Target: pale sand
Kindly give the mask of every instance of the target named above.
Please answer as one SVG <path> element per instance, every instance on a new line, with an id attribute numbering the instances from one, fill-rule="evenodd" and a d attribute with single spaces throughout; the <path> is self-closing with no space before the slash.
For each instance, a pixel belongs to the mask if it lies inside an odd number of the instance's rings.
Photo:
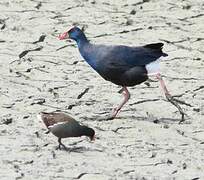
<path id="1" fill-rule="evenodd" d="M 204 123 L 203 119 L 204 111 L 204 77 L 203 73 L 204 45 L 204 3 L 200 0 L 179 1 L 175 0 L 162 0 L 146 2 L 138 1 L 89 1 L 49 0 L 42 2 L 35 0 L 2 0 L 0 4 L 0 62 L 0 88 L 1 99 L 0 103 L 1 113 L 0 138 L 0 180 L 22 179 L 59 180 L 69 179 L 96 180 L 163 179 L 204 179 Z M 183 105 L 184 110 L 189 116 L 184 124 L 178 124 L 180 116 L 176 109 L 170 103 L 166 102 L 157 82 L 152 82 L 150 88 L 143 84 L 130 88 L 131 98 L 116 120 L 110 121 L 103 121 L 104 117 L 121 101 L 122 96 L 116 92 L 120 88 L 104 80 L 87 65 L 79 54 L 74 42 L 59 41 L 56 36 L 65 31 L 74 23 L 86 26 L 86 33 L 90 40 L 98 43 L 115 44 L 138 45 L 155 42 L 165 42 L 164 51 L 170 55 L 167 60 L 162 62 L 162 73 L 169 89 L 173 95 L 178 95 L 180 99 L 192 105 L 192 107 Z M 80 138 L 64 139 L 63 143 L 78 150 L 78 152 L 70 152 L 55 150 L 57 139 L 51 134 L 45 135 L 46 129 L 43 123 L 36 118 L 37 113 L 41 111 L 52 111 L 58 109 L 66 111 L 78 120 L 88 125 L 96 130 L 97 140 L 93 143 L 88 142 L 86 138 Z M 17 57 L 24 51 L 38 48 L 42 46 L 41 50 L 29 52 L 22 58 Z M 44 42 L 34 43 L 42 35 L 46 35 Z M 80 99 L 76 99 L 86 88 L 90 88 Z M 57 51 L 57 49 L 66 45 L 70 46 Z M 144 100 L 148 102 L 138 103 Z M 157 119 L 160 123 L 154 123 Z"/>

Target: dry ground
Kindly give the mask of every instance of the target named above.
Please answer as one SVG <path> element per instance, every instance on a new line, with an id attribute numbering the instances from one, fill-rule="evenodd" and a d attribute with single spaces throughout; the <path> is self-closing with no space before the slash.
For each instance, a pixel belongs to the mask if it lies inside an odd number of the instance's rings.
<path id="1" fill-rule="evenodd" d="M 0 94 L 1 98 L 0 105 L 1 114 L 0 129 L 0 180 L 22 179 L 29 180 L 37 179 L 44 180 L 62 180 L 66 179 L 95 180 L 133 180 L 184 179 L 189 180 L 204 179 L 204 86 L 204 60 L 204 13 L 204 2 L 200 0 L 130 0 L 126 1 L 68 0 L 48 0 L 44 1 L 36 0 L 1 0 L 0 5 Z M 136 45 L 141 45 L 158 41 L 165 43 L 164 51 L 169 54 L 168 60 L 162 62 L 162 73 L 171 93 L 188 104 L 182 105 L 187 115 L 186 123 L 178 124 L 180 116 L 176 109 L 166 101 L 157 82 L 151 82 L 149 88 L 144 84 L 130 88 L 131 99 L 116 120 L 108 121 L 104 120 L 113 107 L 121 101 L 122 96 L 117 93 L 118 87 L 104 80 L 87 65 L 79 54 L 74 42 L 59 41 L 56 35 L 68 29 L 73 24 L 84 26 L 87 35 L 90 40 L 97 43 Z M 88 125 L 96 130 L 97 139 L 93 144 L 82 138 L 65 139 L 63 143 L 72 148 L 72 152 L 54 150 L 58 140 L 51 134 L 44 134 L 46 130 L 44 124 L 36 118 L 36 114 L 41 111 L 53 111 L 57 109 L 68 112 L 78 120 Z"/>

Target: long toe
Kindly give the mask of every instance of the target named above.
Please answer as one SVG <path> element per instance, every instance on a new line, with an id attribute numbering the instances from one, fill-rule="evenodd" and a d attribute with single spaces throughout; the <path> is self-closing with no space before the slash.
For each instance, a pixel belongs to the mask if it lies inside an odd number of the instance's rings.
<path id="1" fill-rule="evenodd" d="M 61 145 L 59 144 L 56 148 L 56 150 L 61 150 Z"/>
<path id="2" fill-rule="evenodd" d="M 185 120 L 184 115 L 186 114 L 182 113 L 181 112 L 181 117 L 182 115 L 180 122 L 179 120 L 179 124 L 183 123 Z"/>
<path id="3" fill-rule="evenodd" d="M 114 108 L 112 114 L 110 115 L 105 119 L 110 120 L 116 119 L 115 118 L 117 115 L 119 111 L 119 109 L 118 108 Z"/>
<path id="4" fill-rule="evenodd" d="M 64 150 L 68 151 L 69 149 L 63 144 L 59 144 L 56 148 L 56 150 Z"/>
<path id="5" fill-rule="evenodd" d="M 177 108 L 181 115 L 181 120 L 179 121 L 179 125 L 180 124 L 185 121 L 184 115 L 185 117 L 186 114 L 182 111 L 184 110 L 180 107 L 179 102 L 180 101 L 176 99 L 169 94 L 166 94 L 166 97 L 169 102 Z"/>
<path id="6" fill-rule="evenodd" d="M 105 119 L 107 120 L 111 120 L 115 119 L 115 116 L 114 115 L 110 115 Z"/>
<path id="7" fill-rule="evenodd" d="M 67 150 L 67 147 L 63 144 L 61 144 L 62 147 L 66 150 Z"/>

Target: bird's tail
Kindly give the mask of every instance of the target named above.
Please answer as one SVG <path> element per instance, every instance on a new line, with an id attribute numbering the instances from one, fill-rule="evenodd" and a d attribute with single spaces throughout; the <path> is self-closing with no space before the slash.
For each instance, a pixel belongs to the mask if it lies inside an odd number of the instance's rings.
<path id="1" fill-rule="evenodd" d="M 162 57 L 163 55 L 164 57 L 169 55 L 165 53 L 162 51 L 162 49 L 164 44 L 162 43 L 151 43 L 153 44 L 148 44 L 143 47 L 148 48 L 150 49 L 160 51 L 158 52 L 162 53 Z"/>

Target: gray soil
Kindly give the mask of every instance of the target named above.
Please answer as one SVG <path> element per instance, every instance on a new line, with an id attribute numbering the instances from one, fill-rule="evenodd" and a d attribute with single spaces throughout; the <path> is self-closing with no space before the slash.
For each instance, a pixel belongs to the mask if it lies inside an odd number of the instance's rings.
<path id="1" fill-rule="evenodd" d="M 22 179 L 29 180 L 67 180 L 71 179 L 90 180 L 151 180 L 166 179 L 191 180 L 204 179 L 204 69 L 204 2 L 200 0 L 140 0 L 117 1 L 77 0 L 49 0 L 40 2 L 40 0 L 1 0 L 0 5 L 0 93 L 1 98 L 0 105 L 1 114 L 0 121 L 0 180 Z M 117 119 L 110 121 L 104 119 L 122 99 L 122 95 L 117 93 L 120 87 L 104 80 L 87 65 L 80 55 L 74 42 L 64 41 L 59 41 L 57 37 L 60 33 L 68 30 L 74 24 L 84 26 L 87 37 L 93 42 L 108 44 L 142 45 L 154 42 L 164 42 L 164 52 L 169 53 L 169 58 L 161 62 L 161 72 L 170 92 L 186 104 L 181 105 L 187 115 L 184 124 L 179 124 L 180 115 L 176 108 L 166 101 L 158 82 L 151 81 L 149 87 L 144 84 L 129 88 L 131 95 L 130 101 L 124 106 Z M 96 133 L 96 139 L 94 143 L 90 143 L 85 137 L 77 138 L 63 139 L 63 143 L 70 148 L 70 152 L 55 149 L 57 145 L 57 138 L 50 134 L 45 134 L 46 130 L 44 123 L 36 118 L 37 113 L 41 111 L 54 111 L 59 110 L 67 112 L 77 120 L 95 129 Z"/>

